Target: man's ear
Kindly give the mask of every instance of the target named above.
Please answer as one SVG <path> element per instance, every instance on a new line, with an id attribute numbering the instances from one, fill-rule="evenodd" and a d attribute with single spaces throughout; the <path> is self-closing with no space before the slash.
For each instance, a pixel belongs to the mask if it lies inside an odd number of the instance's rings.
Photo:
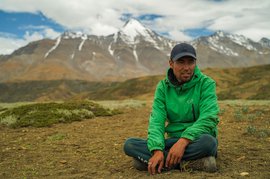
<path id="1" fill-rule="evenodd" d="M 174 62 L 171 60 L 169 60 L 169 61 L 170 68 L 174 68 L 173 67 Z"/>

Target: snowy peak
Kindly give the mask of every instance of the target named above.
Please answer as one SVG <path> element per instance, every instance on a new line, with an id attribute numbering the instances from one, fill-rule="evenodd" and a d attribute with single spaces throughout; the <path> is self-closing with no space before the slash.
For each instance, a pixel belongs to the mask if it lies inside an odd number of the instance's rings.
<path id="1" fill-rule="evenodd" d="M 142 29 L 146 28 L 144 25 L 137 20 L 133 18 L 132 18 L 126 22 L 122 28 L 123 29 L 129 29 L 127 28 L 132 29 Z"/>
<path id="2" fill-rule="evenodd" d="M 137 20 L 135 19 L 130 19 L 120 30 L 120 32 L 124 32 L 123 33 L 129 36 L 134 36 L 132 37 L 139 35 L 143 35 L 143 36 L 147 35 L 148 31 L 152 31 L 148 29 Z"/>
<path id="3" fill-rule="evenodd" d="M 86 40 L 87 38 L 87 34 L 85 34 L 79 31 L 77 32 L 71 32 L 67 31 L 62 34 L 63 39 L 69 39 L 82 38 L 80 39 Z"/>
<path id="4" fill-rule="evenodd" d="M 202 37 L 197 40 L 209 46 L 211 49 L 228 56 L 239 56 L 239 52 L 241 53 L 240 47 L 244 47 L 247 51 L 254 51 L 258 53 L 263 53 L 262 50 L 262 45 L 249 39 L 242 35 L 232 34 L 221 31 L 218 31 L 212 35 L 208 37 Z"/>
<path id="5" fill-rule="evenodd" d="M 251 44 L 251 40 L 242 35 L 231 34 L 222 32 L 223 31 L 218 31 L 216 34 L 221 37 L 226 37 L 228 38 L 235 43 L 241 46 L 244 46 L 246 49 L 251 50 L 258 50 Z"/>
<path id="6" fill-rule="evenodd" d="M 138 21 L 135 19 L 130 19 L 119 31 L 120 35 L 121 35 L 123 40 L 128 43 L 133 43 L 134 45 L 137 41 L 136 37 L 141 36 L 147 41 L 154 42 L 153 38 L 152 37 L 154 34 L 151 30 L 147 28 Z"/>

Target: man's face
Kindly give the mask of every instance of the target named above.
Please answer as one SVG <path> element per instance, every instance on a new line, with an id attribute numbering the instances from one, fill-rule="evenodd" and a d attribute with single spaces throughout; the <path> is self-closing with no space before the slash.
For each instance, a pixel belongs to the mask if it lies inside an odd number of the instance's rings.
<path id="1" fill-rule="evenodd" d="M 170 67 L 173 71 L 174 74 L 179 82 L 185 82 L 189 81 L 192 77 L 194 73 L 194 71 L 196 64 L 196 60 L 191 57 L 187 56 L 186 56 L 184 57 L 183 57 L 174 62 L 174 61 L 171 60 L 169 61 Z"/>

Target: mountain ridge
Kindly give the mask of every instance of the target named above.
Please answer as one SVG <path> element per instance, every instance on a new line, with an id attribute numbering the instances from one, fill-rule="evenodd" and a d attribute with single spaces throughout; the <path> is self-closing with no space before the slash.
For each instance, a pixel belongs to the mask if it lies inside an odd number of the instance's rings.
<path id="1" fill-rule="evenodd" d="M 80 32 L 66 32 L 62 34 L 54 40 L 45 39 L 33 42 L 15 51 L 11 54 L 6 56 L 0 56 L 0 82 L 17 81 L 48 80 L 59 80 L 66 79 L 92 81 L 121 81 L 136 77 L 162 74 L 168 67 L 169 54 L 172 48 L 177 42 L 159 35 L 136 20 L 131 18 L 117 33 L 106 36 L 87 35 Z M 265 64 L 270 64 L 270 47 L 268 47 L 268 39 L 263 39 L 262 42 L 254 42 L 243 36 L 229 34 L 221 31 L 219 31 L 214 34 L 204 37 L 200 37 L 190 42 L 197 49 L 198 59 L 198 66 L 203 69 L 209 67 L 220 68 L 243 67 Z"/>

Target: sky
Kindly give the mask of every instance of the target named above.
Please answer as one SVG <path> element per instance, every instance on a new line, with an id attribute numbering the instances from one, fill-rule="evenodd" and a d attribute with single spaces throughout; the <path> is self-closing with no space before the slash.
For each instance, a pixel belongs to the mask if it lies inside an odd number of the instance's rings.
<path id="1" fill-rule="evenodd" d="M 252 0 L 186 0 L 97 0 L 13 0 L 0 0 L 0 54 L 9 54 L 20 47 L 27 45 L 29 42 L 47 38 L 54 39 L 65 31 L 80 31 L 84 33 L 96 35 L 108 35 L 114 33 L 125 24 L 125 22 L 131 18 L 137 19 L 147 27 L 168 38 L 179 41 L 189 41 L 201 36 L 205 36 L 210 35 L 219 30 L 226 32 L 245 36 L 254 41 L 258 41 L 263 37 L 270 39 L 270 0 L 260 0 L 256 1 Z"/>

